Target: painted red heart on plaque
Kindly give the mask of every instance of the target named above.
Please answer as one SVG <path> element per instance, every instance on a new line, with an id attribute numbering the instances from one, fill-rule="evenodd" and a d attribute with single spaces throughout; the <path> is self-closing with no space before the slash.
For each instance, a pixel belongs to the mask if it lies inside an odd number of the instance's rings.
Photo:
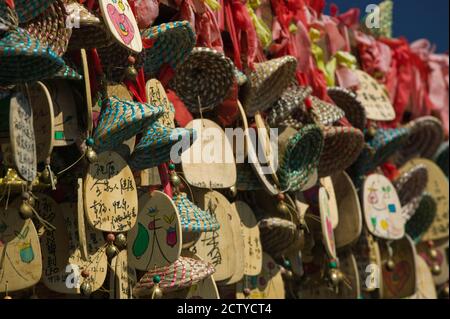
<path id="1" fill-rule="evenodd" d="M 410 277 L 412 271 L 411 266 L 407 261 L 403 260 L 396 265 L 393 271 L 390 272 L 386 270 L 383 270 L 383 276 L 384 282 L 391 294 L 395 296 L 399 295 L 407 283 Z"/>

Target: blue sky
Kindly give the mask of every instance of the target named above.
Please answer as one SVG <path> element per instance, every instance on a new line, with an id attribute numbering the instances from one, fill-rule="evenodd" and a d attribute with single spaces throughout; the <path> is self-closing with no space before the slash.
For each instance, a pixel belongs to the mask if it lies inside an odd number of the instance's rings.
<path id="1" fill-rule="evenodd" d="M 448 52 L 449 46 L 449 4 L 450 0 L 394 0 L 394 37 L 404 36 L 411 42 L 420 38 L 426 38 L 437 45 L 437 52 Z M 367 4 L 379 3 L 379 0 L 327 0 L 327 4 L 334 3 L 338 5 L 341 11 L 345 11 L 350 8 L 355 7 L 361 8 L 363 13 Z"/>

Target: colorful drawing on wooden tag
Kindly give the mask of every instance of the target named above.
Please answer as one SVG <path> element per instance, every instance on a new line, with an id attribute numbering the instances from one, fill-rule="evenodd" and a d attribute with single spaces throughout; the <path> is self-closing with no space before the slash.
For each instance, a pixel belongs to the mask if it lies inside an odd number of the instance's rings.
<path id="1" fill-rule="evenodd" d="M 136 53 L 140 53 L 142 51 L 143 47 L 138 26 L 130 5 L 127 0 L 99 0 L 99 5 L 106 25 L 111 33 L 118 42 L 126 48 Z"/>
<path id="2" fill-rule="evenodd" d="M 333 183 L 333 181 L 331 177 L 325 177 L 320 179 L 320 183 L 323 188 L 325 189 L 328 196 L 328 202 L 330 213 L 330 219 L 334 230 L 337 226 L 339 221 L 339 215 L 337 202 L 335 192 L 335 187 Z"/>
<path id="3" fill-rule="evenodd" d="M 8 209 L 5 209 L 3 205 L 0 209 L 0 293 L 4 293 L 6 289 L 10 292 L 21 290 L 31 287 L 38 283 L 42 274 L 42 258 L 38 235 L 35 227 L 31 219 L 22 219 L 19 214 L 20 199 L 17 199 L 8 205 Z"/>
<path id="4" fill-rule="evenodd" d="M 121 156 L 114 152 L 109 151 L 98 154 L 98 158 L 96 162 L 90 164 L 84 184 L 84 197 L 86 217 L 90 225 L 96 229 L 106 232 L 122 232 L 129 231 L 136 223 L 138 212 L 138 202 L 136 184 L 131 170 Z"/>
<path id="5" fill-rule="evenodd" d="M 364 184 L 362 195 L 363 197 L 363 208 L 366 224 L 370 232 L 377 237 L 390 240 L 396 240 L 405 236 L 405 220 L 401 213 L 401 207 L 398 195 L 396 192 L 395 188 L 389 180 L 382 175 L 373 174 L 366 177 Z"/>
<path id="6" fill-rule="evenodd" d="M 153 191 L 150 195 L 146 193 L 139 198 L 139 211 L 136 225 L 129 231 L 129 239 L 128 252 L 130 265 L 140 270 L 146 271 L 170 265 L 178 259 L 181 253 L 181 224 L 177 209 L 170 198 L 162 192 L 158 191 Z"/>

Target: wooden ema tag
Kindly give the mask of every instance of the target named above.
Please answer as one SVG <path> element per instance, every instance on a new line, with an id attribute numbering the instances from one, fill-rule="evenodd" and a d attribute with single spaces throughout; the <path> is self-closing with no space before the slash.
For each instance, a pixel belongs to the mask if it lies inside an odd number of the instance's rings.
<path id="1" fill-rule="evenodd" d="M 248 124 L 247 116 L 243 107 L 238 99 L 238 106 L 241 117 L 243 127 L 245 136 L 245 147 L 247 154 L 247 158 L 250 159 L 251 165 L 257 177 L 266 191 L 270 194 L 274 196 L 278 195 L 279 191 L 274 181 L 269 181 L 267 175 L 263 173 L 263 168 L 259 162 L 255 147 L 254 142 L 251 137 Z M 266 150 L 262 150 L 263 153 L 267 153 Z"/>
<path id="2" fill-rule="evenodd" d="M 78 116 L 75 101 L 70 84 L 66 81 L 47 81 L 45 83 L 49 91 L 52 98 L 54 114 L 54 146 L 56 147 L 67 146 L 75 143 L 79 137 L 78 120 Z"/>
<path id="3" fill-rule="evenodd" d="M 263 252 L 263 264 L 261 273 L 256 276 L 245 276 L 243 280 L 236 284 L 236 299 L 285 299 L 285 291 L 284 284 L 281 273 L 281 269 L 269 255 Z M 245 288 L 250 288 L 250 295 L 246 298 L 243 292 Z"/>
<path id="4" fill-rule="evenodd" d="M 335 185 L 335 192 L 339 215 L 339 222 L 337 226 L 334 230 L 336 245 L 337 249 L 348 247 L 357 241 L 361 234 L 362 228 L 362 216 L 360 203 L 357 191 L 350 177 L 344 171 L 333 176 L 332 177 L 333 184 Z"/>
<path id="5" fill-rule="evenodd" d="M 12 96 L 10 103 L 9 123 L 10 131 L 10 142 L 12 154 L 12 158 L 18 174 L 26 181 L 31 182 L 37 177 L 37 169 L 36 146 L 33 124 L 33 111 L 27 99 L 23 93 L 18 92 Z"/>
<path id="6" fill-rule="evenodd" d="M 208 277 L 191 286 L 188 288 L 175 292 L 169 294 L 166 298 L 175 299 L 220 299 L 218 288 L 213 276 L 208 276 Z M 199 256 L 189 251 L 186 250 L 182 252 L 183 256 L 198 260 L 202 260 Z"/>
<path id="7" fill-rule="evenodd" d="M 434 259 L 430 255 L 430 249 L 427 243 L 421 243 L 417 245 L 417 249 L 418 253 L 427 264 L 430 269 L 434 265 L 438 265 L 442 271 L 437 275 L 433 275 L 433 279 L 436 286 L 444 285 L 449 279 L 449 273 L 448 252 L 447 254 L 448 246 L 448 241 L 444 244 L 439 246 L 434 246 L 432 249 L 436 250 L 437 255 Z"/>
<path id="8" fill-rule="evenodd" d="M 41 238 L 41 242 L 44 259 L 44 270 L 43 283 L 51 290 L 59 293 L 70 294 L 80 294 L 80 286 L 82 282 L 87 281 L 91 284 L 92 291 L 98 290 L 103 284 L 106 278 L 108 268 L 107 261 L 107 257 L 105 253 L 105 242 L 102 233 L 87 226 L 84 231 L 89 239 L 87 246 L 87 257 L 83 256 L 79 235 L 79 227 L 86 227 L 78 224 L 77 215 L 77 203 L 65 203 L 57 204 L 54 200 L 47 196 L 42 194 L 38 194 L 38 204 L 36 208 L 41 217 L 57 228 L 53 231 L 47 230 Z M 81 271 L 86 270 L 89 274 L 89 278 L 81 278 Z"/>
<path id="9" fill-rule="evenodd" d="M 357 99 L 364 107 L 366 111 L 366 115 L 369 120 L 380 121 L 391 121 L 395 119 L 395 111 L 390 100 L 386 89 L 368 74 L 360 70 L 354 70 L 355 73 L 359 79 L 360 85 L 356 93 Z"/>
<path id="10" fill-rule="evenodd" d="M 114 271 L 111 271 L 111 279 L 110 290 L 112 290 L 111 299 L 133 299 L 132 291 L 132 287 L 134 287 L 137 281 L 135 269 L 129 264 L 127 250 L 122 250 L 119 254 L 112 259 L 111 264 Z"/>
<path id="11" fill-rule="evenodd" d="M 93 108 L 91 88 L 90 81 L 89 69 L 86 51 L 85 49 L 81 49 L 81 58 L 83 70 L 83 75 L 86 99 L 86 106 L 85 110 L 86 118 L 85 116 L 86 122 L 86 128 L 88 135 L 91 135 L 93 130 Z"/>
<path id="12" fill-rule="evenodd" d="M 433 281 L 433 276 L 427 264 L 423 258 L 419 254 L 416 257 L 416 267 L 417 289 L 416 293 L 409 299 L 437 299 L 437 293 L 435 285 Z"/>
<path id="13" fill-rule="evenodd" d="M 243 249 L 244 263 L 244 275 L 251 276 L 255 276 L 259 274 L 262 268 L 262 249 L 260 239 L 260 234 L 258 224 L 255 215 L 249 206 L 245 202 L 237 201 L 231 205 L 235 211 L 236 210 L 239 216 L 240 223 L 240 227 L 244 245 Z"/>
<path id="14" fill-rule="evenodd" d="M 98 230 L 106 232 L 122 232 L 129 231 L 136 223 L 138 212 L 138 202 L 136 184 L 131 170 L 123 159 L 117 153 L 108 151 L 97 155 L 98 158 L 96 162 L 90 164 L 84 184 L 84 199 L 86 216 L 88 221 L 91 226 Z"/>
<path id="15" fill-rule="evenodd" d="M 37 232 L 35 227 L 31 219 L 23 220 L 19 214 L 20 199 L 17 199 L 10 204 L 6 210 L 3 205 L 0 208 L 0 293 L 5 293 L 7 288 L 8 292 L 17 291 L 31 287 L 38 283 L 42 274 L 42 262 L 41 249 Z"/>
<path id="16" fill-rule="evenodd" d="M 119 44 L 135 53 L 140 53 L 143 48 L 142 41 L 136 20 L 131 8 L 127 0 L 98 0 L 99 4 L 105 24 L 114 38 Z"/>
<path id="17" fill-rule="evenodd" d="M 319 251 L 314 257 L 313 263 L 309 265 L 309 271 L 313 272 L 305 275 L 308 279 L 307 281 L 299 285 L 298 294 L 299 299 L 357 299 L 360 295 L 360 279 L 355 256 L 349 251 L 344 251 L 339 254 L 339 269 L 344 276 L 345 282 L 340 283 L 338 289 L 336 290 L 332 288 L 323 276 L 326 273 L 321 271 L 323 270 L 321 265 L 325 264 L 323 259 L 324 257 L 323 252 Z"/>
<path id="18" fill-rule="evenodd" d="M 219 284 L 229 285 L 236 283 L 242 279 L 244 275 L 245 267 L 245 256 L 244 231 L 241 226 L 242 222 L 234 204 L 231 204 L 230 209 L 227 213 L 232 232 L 232 237 L 234 246 L 233 250 L 235 254 L 235 260 L 234 273 L 232 277 L 225 282 Z"/>
<path id="19" fill-rule="evenodd" d="M 175 128 L 175 109 L 171 104 L 168 98 L 164 88 L 161 83 L 155 79 L 150 79 L 146 84 L 146 90 L 147 100 L 149 104 L 156 106 L 162 106 L 164 109 L 164 114 L 158 119 L 159 123 L 160 123 L 166 127 Z"/>
<path id="20" fill-rule="evenodd" d="M 165 193 L 158 191 L 154 191 L 150 194 L 143 194 L 139 199 L 139 211 L 136 225 L 130 230 L 128 238 L 129 238 L 128 252 L 130 265 L 138 270 L 147 271 L 157 268 L 168 266 L 174 262 L 180 257 L 182 245 L 181 234 L 181 224 L 177 209 L 171 199 Z"/>
<path id="21" fill-rule="evenodd" d="M 337 202 L 335 192 L 335 188 L 333 184 L 333 181 L 331 177 L 325 177 L 320 179 L 320 185 L 325 189 L 328 196 L 328 203 L 330 214 L 330 218 L 332 225 L 332 226 L 334 230 L 337 226 L 339 222 L 339 214 Z"/>
<path id="22" fill-rule="evenodd" d="M 33 124 L 36 143 L 36 156 L 38 164 L 46 161 L 46 159 L 50 157 L 53 149 L 54 127 L 54 120 L 53 103 L 49 92 L 45 85 L 41 82 L 36 82 L 28 86 L 29 99 L 33 110 Z"/>
<path id="23" fill-rule="evenodd" d="M 412 296 L 416 291 L 416 251 L 413 243 L 409 236 L 407 235 L 399 240 L 393 242 L 391 245 L 393 252 L 392 260 L 394 261 L 395 266 L 392 272 L 388 270 L 385 264 L 389 257 L 388 250 L 386 245 L 380 244 L 380 251 L 382 263 L 383 293 L 383 298 L 388 299 L 393 299 L 406 298 Z"/>
<path id="24" fill-rule="evenodd" d="M 320 187 L 319 192 L 319 199 L 320 215 L 322 235 L 322 240 L 325 248 L 329 256 L 335 259 L 337 258 L 333 227 L 332 223 L 331 210 L 329 203 L 329 197 L 327 192 L 324 187 Z"/>
<path id="25" fill-rule="evenodd" d="M 83 259 L 87 259 L 88 257 L 86 232 L 84 215 L 85 216 L 84 206 L 83 185 L 83 179 L 78 177 L 77 182 L 77 209 L 76 213 L 77 213 L 78 236 L 80 248 Z"/>
<path id="26" fill-rule="evenodd" d="M 235 274 L 236 256 L 234 249 L 233 233 L 228 213 L 232 209 L 231 205 L 223 195 L 215 191 L 196 190 L 194 197 L 199 207 L 209 212 L 214 217 L 215 217 L 220 225 L 220 229 L 213 232 L 205 232 L 201 234 L 200 238 L 191 249 L 192 252 L 213 265 L 216 269 L 215 276 L 216 281 L 223 281 L 231 278 Z"/>
<path id="27" fill-rule="evenodd" d="M 401 206 L 399 198 L 395 188 L 389 180 L 382 175 L 376 174 L 367 176 L 363 186 L 362 194 L 363 208 L 366 225 L 370 232 L 375 236 L 383 239 L 392 240 L 396 240 L 402 238 L 405 234 L 405 220 L 401 213 Z"/>
<path id="28" fill-rule="evenodd" d="M 218 189 L 229 188 L 235 185 L 237 176 L 236 166 L 231 143 L 220 126 L 210 120 L 204 119 L 196 119 L 187 124 L 186 128 L 189 129 L 193 128 L 197 131 L 198 137 L 191 147 L 184 151 L 181 156 L 182 166 L 183 172 L 186 179 L 189 184 L 196 187 L 209 189 L 212 188 Z"/>
<path id="29" fill-rule="evenodd" d="M 428 173 L 428 182 L 425 191 L 436 201 L 437 207 L 436 217 L 434 219 L 432 224 L 426 233 L 421 238 L 422 241 L 428 241 L 432 240 L 434 241 L 448 239 L 449 237 L 449 183 L 445 175 L 437 165 L 431 161 L 426 159 L 413 159 L 407 163 L 400 169 L 400 173 L 405 172 L 416 166 L 421 164 L 426 166 Z"/>
<path id="30" fill-rule="evenodd" d="M 381 270 L 382 266 L 381 261 L 380 250 L 378 244 L 373 237 L 366 229 L 364 229 L 358 241 L 352 247 L 352 251 L 356 259 L 357 266 L 360 279 L 360 292 L 364 299 L 382 299 L 383 283 L 381 279 Z"/>

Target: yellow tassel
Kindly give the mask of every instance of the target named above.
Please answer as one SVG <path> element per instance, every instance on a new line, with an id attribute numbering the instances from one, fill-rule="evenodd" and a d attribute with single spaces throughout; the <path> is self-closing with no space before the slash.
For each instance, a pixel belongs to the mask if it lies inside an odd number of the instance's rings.
<path id="1" fill-rule="evenodd" d="M 272 34 L 270 29 L 269 28 L 261 18 L 256 15 L 252 7 L 252 6 L 253 5 L 248 2 L 246 5 L 247 8 L 253 24 L 255 27 L 256 32 L 258 37 L 262 44 L 263 48 L 266 48 L 271 44 L 272 40 Z"/>
<path id="2" fill-rule="evenodd" d="M 211 10 L 216 11 L 220 10 L 221 8 L 221 7 L 218 1 L 216 0 L 203 0 L 210 8 Z"/>

